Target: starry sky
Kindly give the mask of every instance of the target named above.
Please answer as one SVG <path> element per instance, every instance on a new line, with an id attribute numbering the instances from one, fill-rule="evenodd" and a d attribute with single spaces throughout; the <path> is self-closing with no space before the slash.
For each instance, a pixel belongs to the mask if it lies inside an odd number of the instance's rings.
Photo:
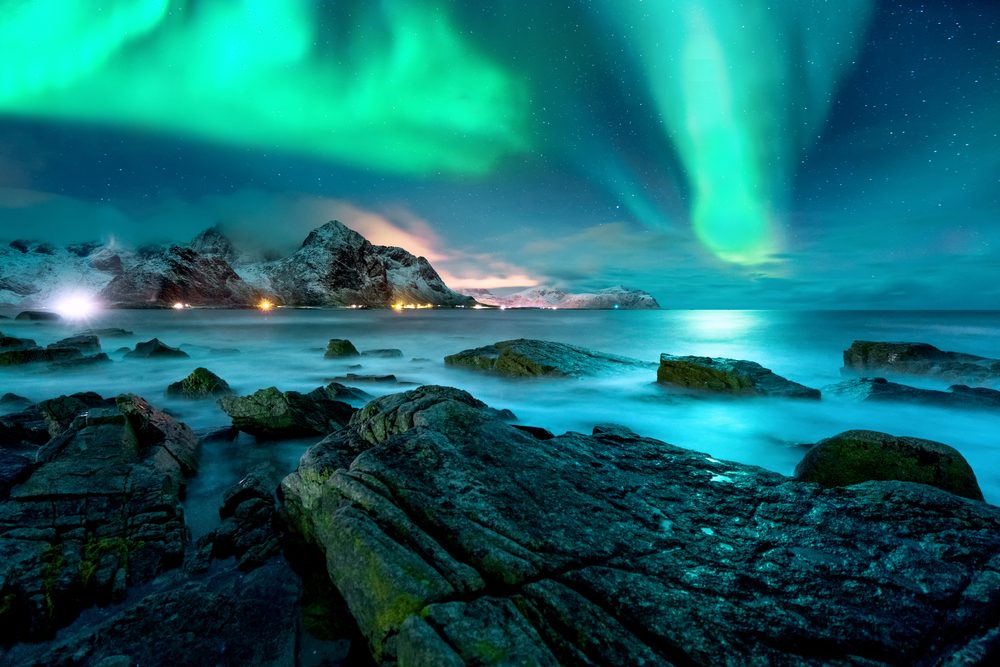
<path id="1" fill-rule="evenodd" d="M 539 285 L 585 290 L 620 284 L 649 291 L 667 308 L 1000 308 L 1000 4 L 993 0 L 947 2 L 828 0 L 336 0 L 124 0 L 88 2 L 0 0 L 0 237 L 69 242 L 99 239 L 131 244 L 186 240 L 210 225 L 221 224 L 243 245 L 279 251 L 292 248 L 319 223 L 338 218 L 377 243 L 400 245 L 429 259 L 451 286 L 509 289 Z"/>

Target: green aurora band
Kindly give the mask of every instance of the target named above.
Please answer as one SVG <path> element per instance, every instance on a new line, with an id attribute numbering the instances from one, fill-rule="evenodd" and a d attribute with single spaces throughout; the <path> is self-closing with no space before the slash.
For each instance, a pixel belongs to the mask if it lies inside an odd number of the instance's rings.
<path id="1" fill-rule="evenodd" d="M 752 264 L 768 260 L 783 244 L 779 217 L 787 204 L 790 179 L 802 151 L 815 141 L 823 126 L 836 89 L 860 49 L 873 8 L 872 0 L 743 0 L 677 0 L 654 2 L 639 0 L 606 0 L 602 16 L 617 23 L 632 36 L 633 59 L 645 76 L 665 128 L 684 166 L 693 200 L 691 218 L 695 233 L 704 246 L 724 260 Z"/>
<path id="2" fill-rule="evenodd" d="M 652 228 L 670 223 L 633 180 L 618 148 L 600 144 L 606 129 L 584 112 L 572 113 L 575 73 L 559 68 L 556 41 L 583 50 L 593 45 L 560 34 L 560 26 L 577 12 L 549 15 L 543 7 L 524 7 L 547 18 L 550 32 L 529 47 L 525 58 L 504 61 L 508 31 L 493 25 L 494 51 L 478 46 L 459 24 L 455 0 L 342 0 L 332 4 L 297 0 L 192 1 L 188 0 L 114 0 L 98 3 L 57 0 L 0 0 L 0 42 L 6 49 L 0 72 L 0 114 L 139 128 L 263 150 L 299 153 L 361 168 L 421 177 L 487 175 L 506 157 L 556 146 L 559 133 L 593 125 L 593 138 L 579 149 L 576 167 L 611 190 L 637 220 Z M 688 185 L 693 233 L 710 252 L 727 261 L 756 265 L 781 251 L 792 176 L 803 153 L 821 132 L 836 90 L 860 49 L 874 0 L 600 0 L 590 28 L 597 34 L 618 27 L 640 81 L 644 82 Z M 552 115 L 554 106 L 564 117 L 543 135 L 535 114 Z"/>
<path id="3" fill-rule="evenodd" d="M 343 9 L 336 17 L 349 25 L 321 25 L 315 6 L 307 0 L 254 0 L 192 3 L 164 0 L 119 0 L 100 4 L 59 0 L 0 0 L 0 43 L 5 45 L 4 65 L 0 66 L 0 113 L 167 131 L 236 145 L 299 152 L 363 167 L 415 175 L 440 173 L 487 174 L 504 156 L 531 148 L 526 84 L 478 52 L 453 25 L 447 3 L 386 0 L 376 3 L 337 3 Z"/>

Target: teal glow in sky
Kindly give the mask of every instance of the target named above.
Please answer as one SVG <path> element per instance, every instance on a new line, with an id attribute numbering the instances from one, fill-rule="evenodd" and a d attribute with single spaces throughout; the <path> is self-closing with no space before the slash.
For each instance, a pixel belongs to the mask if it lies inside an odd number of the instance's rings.
<path id="1" fill-rule="evenodd" d="M 15 57 L 0 68 L 0 109 L 9 114 L 153 129 L 240 146 L 290 151 L 393 172 L 426 174 L 438 171 L 479 174 L 488 172 L 502 156 L 529 148 L 525 81 L 495 64 L 468 42 L 454 25 L 446 3 L 385 0 L 375 9 L 360 7 L 347 26 L 320 26 L 314 3 L 302 0 L 185 3 L 165 0 L 119 0 L 102 4 L 7 0 L 0 3 L 0 43 L 14 45 Z"/>
<path id="2" fill-rule="evenodd" d="M 666 305 L 741 307 L 792 304 L 996 307 L 1000 282 L 981 279 L 1000 262 L 1000 8 L 989 0 L 937 4 L 889 3 L 872 0 L 482 0 L 340 0 L 333 2 L 242 0 L 115 0 L 102 3 L 0 0 L 0 238 L 42 234 L 150 240 L 158 233 L 183 238 L 219 221 L 253 229 L 262 239 L 287 244 L 330 212 L 347 211 L 423 239 L 449 274 L 486 284 L 542 283 L 582 289 L 621 283 L 650 290 Z"/>

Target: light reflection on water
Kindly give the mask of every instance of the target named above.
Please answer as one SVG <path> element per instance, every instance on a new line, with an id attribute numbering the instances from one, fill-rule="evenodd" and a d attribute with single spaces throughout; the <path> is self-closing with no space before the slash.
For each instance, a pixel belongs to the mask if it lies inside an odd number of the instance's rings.
<path id="1" fill-rule="evenodd" d="M 93 370 L 61 373 L 21 368 L 0 370 L 0 393 L 11 391 L 36 400 L 87 389 L 108 395 L 131 390 L 200 429 L 225 426 L 229 420 L 214 404 L 166 399 L 163 389 L 201 364 L 223 377 L 241 394 L 268 386 L 306 391 L 347 373 L 393 373 L 403 382 L 445 384 L 464 388 L 493 406 L 511 408 L 524 422 L 559 431 L 589 431 L 596 422 L 620 422 L 647 436 L 789 474 L 804 452 L 795 444 L 812 442 L 855 427 L 938 440 L 955 446 L 969 459 L 989 500 L 1000 503 L 1000 415 L 888 404 L 863 404 L 829 397 L 820 402 L 691 399 L 670 396 L 655 385 L 653 369 L 607 379 L 512 381 L 444 366 L 443 355 L 509 338 L 543 338 L 656 362 L 661 352 L 751 359 L 805 385 L 820 387 L 841 380 L 842 351 L 855 339 L 926 341 L 943 348 L 1000 358 L 1000 313 L 925 312 L 650 311 L 367 311 L 279 310 L 274 312 L 186 310 L 182 311 L 110 311 L 88 324 L 94 327 L 120 327 L 135 331 L 134 337 L 101 341 L 116 362 Z M 258 445 L 244 435 L 235 445 L 213 445 L 204 452 L 203 474 L 191 494 L 231 482 L 252 461 L 269 459 L 286 473 L 309 442 Z M 192 359 L 159 361 L 125 360 L 114 349 L 154 337 L 188 350 Z M 350 338 L 359 349 L 400 348 L 403 359 L 323 360 L 327 339 Z M 0 331 L 46 344 L 79 330 L 81 326 L 1 321 Z M 390 385 L 358 385 L 376 396 L 407 388 Z M 928 380 L 910 383 L 943 388 L 943 384 Z M 211 350 L 229 348 L 240 352 L 221 356 Z"/>

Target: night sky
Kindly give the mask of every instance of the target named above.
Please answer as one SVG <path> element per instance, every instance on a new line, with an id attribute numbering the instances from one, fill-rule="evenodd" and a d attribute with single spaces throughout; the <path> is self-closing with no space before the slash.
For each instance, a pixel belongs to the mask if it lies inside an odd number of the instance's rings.
<path id="1" fill-rule="evenodd" d="M 186 239 L 219 222 L 245 243 L 288 249 L 326 220 L 338 218 L 375 242 L 399 245 L 428 257 L 452 287 L 512 287 L 542 284 L 580 290 L 622 284 L 651 291 L 665 308 L 1000 308 L 1000 3 L 993 1 L 935 3 L 846 0 L 476 0 L 363 0 L 312 3 L 301 0 L 128 0 L 88 2 L 0 0 L 0 238 L 26 237 L 61 242 L 113 238 L 129 244 Z"/>

